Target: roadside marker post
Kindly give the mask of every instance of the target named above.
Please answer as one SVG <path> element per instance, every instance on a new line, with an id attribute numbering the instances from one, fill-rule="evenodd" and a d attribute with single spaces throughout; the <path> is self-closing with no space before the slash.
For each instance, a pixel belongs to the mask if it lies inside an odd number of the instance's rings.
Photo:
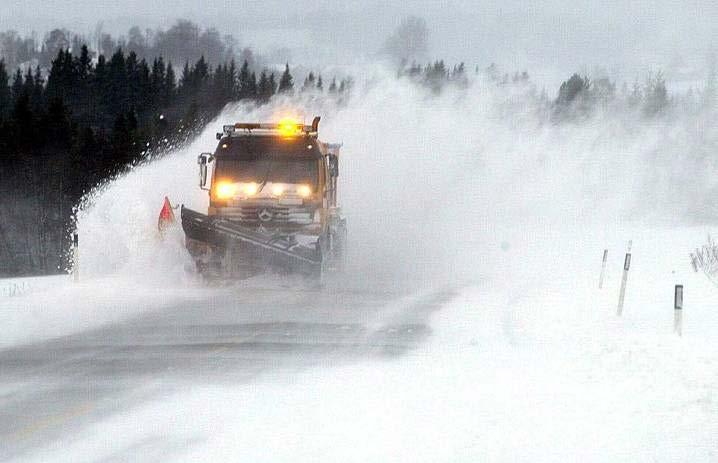
<path id="1" fill-rule="evenodd" d="M 682 320 L 683 298 L 683 285 L 675 285 L 674 294 L 674 331 L 678 336 L 682 336 Z"/>
<path id="2" fill-rule="evenodd" d="M 599 289 L 602 289 L 607 261 L 608 249 L 604 249 L 603 255 L 602 264 L 599 282 Z"/>
<path id="3" fill-rule="evenodd" d="M 632 239 L 628 244 L 627 252 L 625 256 L 623 273 L 618 302 L 617 309 L 617 316 L 621 316 L 622 314 L 624 303 L 628 272 L 630 268 L 631 259 L 631 255 Z"/>
<path id="4" fill-rule="evenodd" d="M 74 282 L 79 282 L 79 257 L 78 234 L 76 231 L 73 235 L 73 276 Z"/>

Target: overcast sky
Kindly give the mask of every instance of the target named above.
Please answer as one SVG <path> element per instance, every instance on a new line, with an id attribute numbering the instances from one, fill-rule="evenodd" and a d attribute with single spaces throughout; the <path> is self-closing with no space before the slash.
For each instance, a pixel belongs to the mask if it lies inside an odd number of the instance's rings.
<path id="1" fill-rule="evenodd" d="M 341 2 L 322 0 L 283 2 L 273 0 L 251 1 L 215 0 L 0 0 L 0 30 L 13 29 L 23 32 L 37 31 L 41 34 L 52 28 L 60 26 L 77 31 L 92 32 L 101 21 L 105 31 L 120 34 L 136 23 L 144 28 L 168 27 L 178 18 L 189 18 L 205 26 L 213 26 L 238 38 L 241 45 L 254 47 L 260 53 L 279 47 L 289 48 L 295 60 L 305 62 L 312 60 L 321 65 L 347 64 L 361 57 L 371 57 L 404 16 L 411 14 L 425 17 L 431 30 L 430 44 L 432 57 L 443 58 L 450 62 L 465 61 L 472 67 L 477 64 L 484 67 L 494 61 L 506 69 L 527 69 L 534 72 L 561 75 L 575 71 L 592 72 L 597 65 L 618 79 L 633 80 L 635 74 L 660 69 L 679 80 L 705 64 L 708 53 L 715 45 L 718 28 L 718 0 L 560 0 L 526 1 L 519 0 L 443 1 L 407 0 L 390 5 L 386 2 L 349 0 Z"/>

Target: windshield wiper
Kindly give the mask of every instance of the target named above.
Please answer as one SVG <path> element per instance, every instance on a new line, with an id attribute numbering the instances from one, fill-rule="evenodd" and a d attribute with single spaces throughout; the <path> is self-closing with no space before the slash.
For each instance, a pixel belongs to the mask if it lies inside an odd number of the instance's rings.
<path id="1" fill-rule="evenodd" d="M 270 161 L 266 171 L 263 179 L 258 189 L 258 193 L 260 193 L 266 185 L 268 181 L 269 175 L 270 175 L 274 160 L 273 158 L 270 158 Z"/>

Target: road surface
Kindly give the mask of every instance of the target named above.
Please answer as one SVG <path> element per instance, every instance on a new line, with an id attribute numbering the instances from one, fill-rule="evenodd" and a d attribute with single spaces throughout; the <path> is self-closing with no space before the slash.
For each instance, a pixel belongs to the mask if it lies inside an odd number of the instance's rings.
<path id="1" fill-rule="evenodd" d="M 158 311 L 150 311 L 129 320 L 55 339 L 0 350 L 0 461 L 27 459 L 36 451 L 54 446 L 60 451 L 64 441 L 81 438 L 84 429 L 99 421 L 196 385 L 229 385 L 250 382 L 263 375 L 286 378 L 310 367 L 327 368 L 369 358 L 388 359 L 399 356 L 420 344 L 430 335 L 428 316 L 453 295 L 450 291 L 429 292 L 417 295 L 395 292 L 369 291 L 335 291 L 288 288 L 220 288 L 205 300 Z M 128 448 L 125 455 L 116 455 L 120 461 L 132 456 L 137 449 Z M 163 442 L 153 442 L 152 446 L 161 447 Z"/>

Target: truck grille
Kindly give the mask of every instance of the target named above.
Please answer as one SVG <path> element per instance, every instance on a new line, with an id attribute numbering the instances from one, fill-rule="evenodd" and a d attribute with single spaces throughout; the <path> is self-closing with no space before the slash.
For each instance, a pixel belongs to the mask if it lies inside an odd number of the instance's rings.
<path id="1" fill-rule="evenodd" d="M 228 219 L 246 223 L 273 225 L 291 224 L 304 225 L 313 223 L 313 210 L 307 207 L 287 206 L 281 206 L 247 205 L 243 206 L 224 208 L 221 215 Z"/>

